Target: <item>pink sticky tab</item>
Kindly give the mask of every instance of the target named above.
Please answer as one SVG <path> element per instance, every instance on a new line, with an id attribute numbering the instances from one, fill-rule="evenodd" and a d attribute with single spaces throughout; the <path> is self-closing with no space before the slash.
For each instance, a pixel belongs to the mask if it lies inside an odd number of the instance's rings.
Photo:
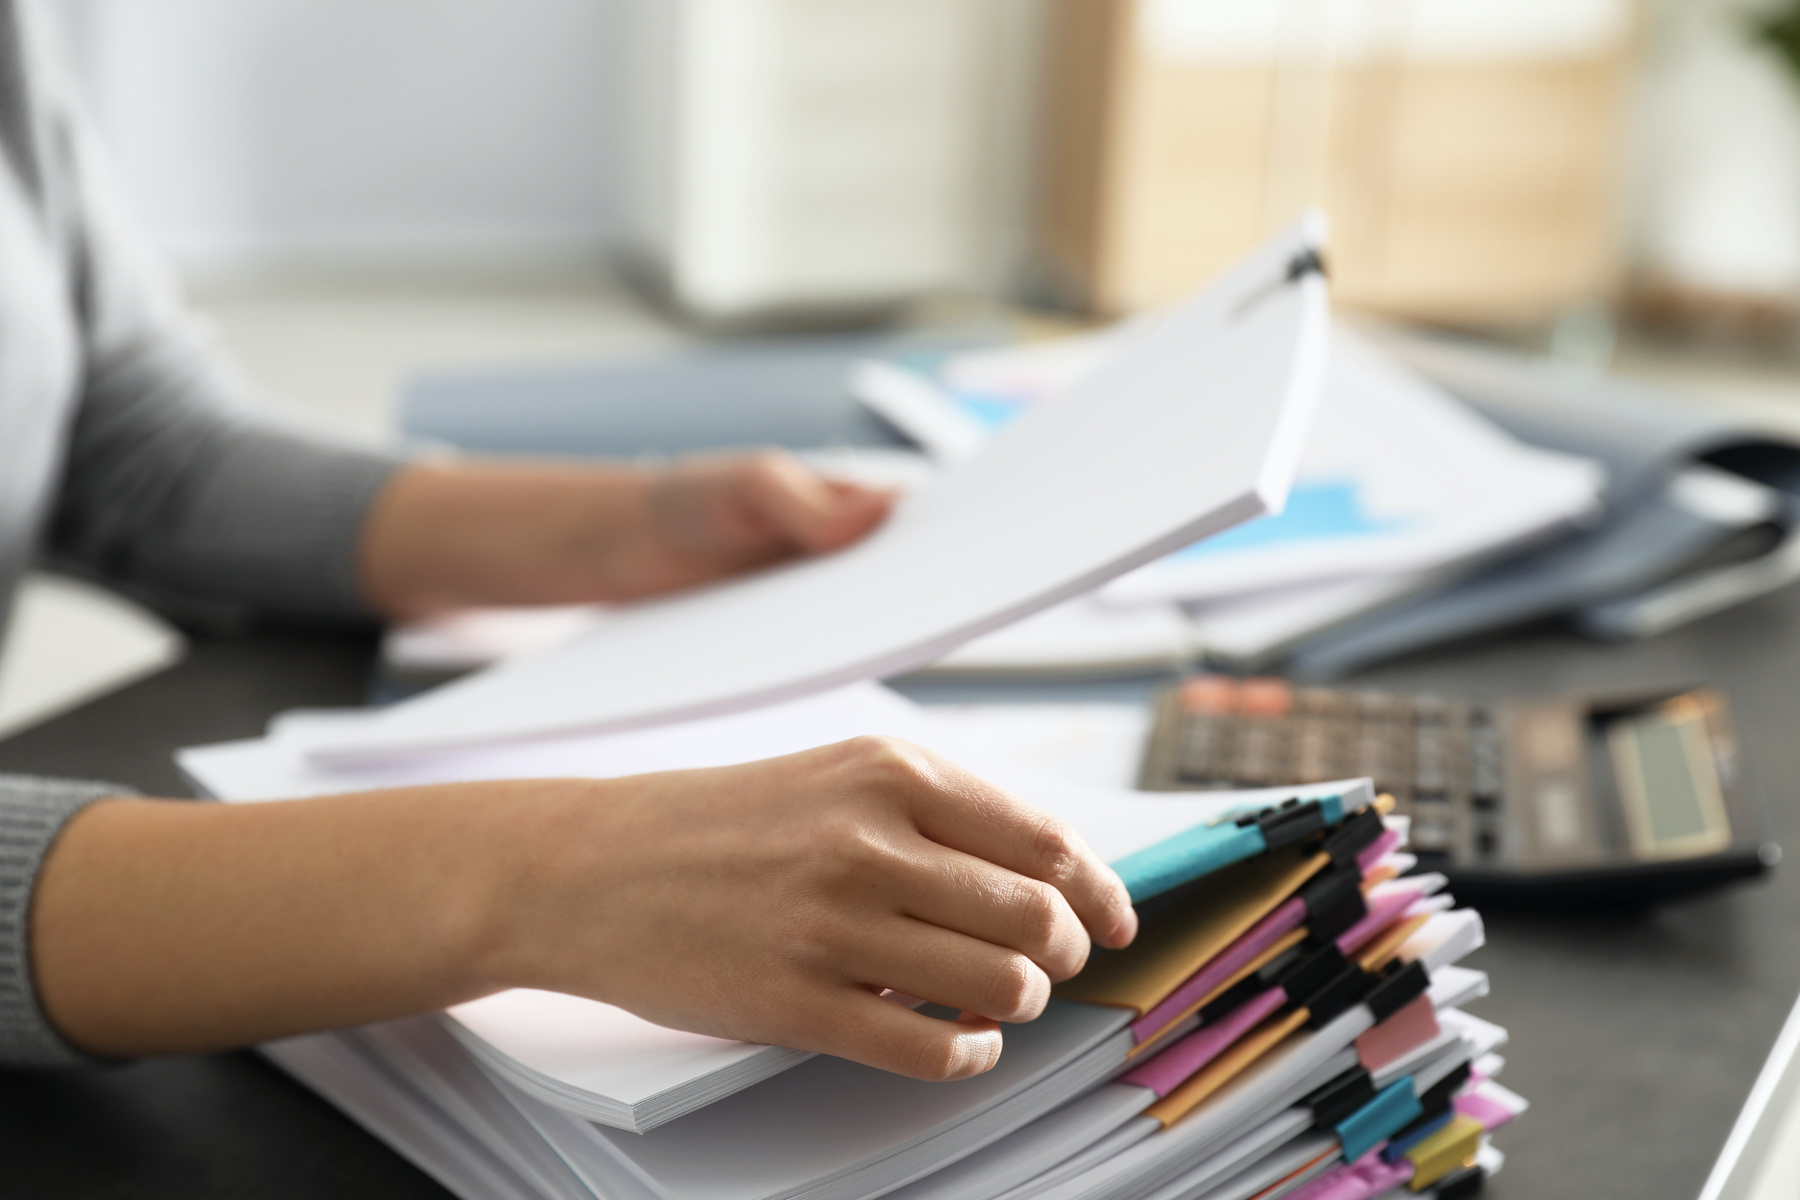
<path id="1" fill-rule="evenodd" d="M 1306 914 L 1305 902 L 1296 896 L 1280 906 L 1199 970 L 1130 1027 L 1137 1042 L 1144 1042 L 1163 1030 L 1187 1007 L 1210 993 L 1281 938 L 1301 924 Z"/>
<path id="2" fill-rule="evenodd" d="M 1259 1023 L 1287 1003 L 1283 989 L 1273 988 L 1250 999 L 1216 1022 L 1176 1041 L 1141 1065 L 1121 1076 L 1120 1081 L 1149 1089 L 1164 1098 Z"/>
<path id="3" fill-rule="evenodd" d="M 1454 1100 L 1454 1107 L 1459 1114 L 1478 1120 L 1489 1132 L 1513 1120 L 1516 1114 L 1504 1106 L 1478 1092 L 1471 1092 L 1458 1097 Z"/>
<path id="4" fill-rule="evenodd" d="M 1383 1161 L 1379 1155 L 1385 1142 L 1353 1163 L 1338 1167 L 1290 1194 L 1287 1200 L 1373 1200 L 1408 1182 L 1413 1174 L 1413 1165 L 1405 1159 L 1390 1164 Z"/>
<path id="5" fill-rule="evenodd" d="M 1407 889 L 1382 895 L 1371 904 L 1366 916 L 1339 936 L 1336 943 L 1340 953 L 1349 956 L 1402 916 L 1409 906 L 1424 896 L 1423 889 Z"/>
<path id="6" fill-rule="evenodd" d="M 1388 829 L 1374 841 L 1357 854 L 1357 862 L 1362 871 L 1367 872 L 1384 856 L 1400 845 L 1400 835 L 1396 830 Z"/>
<path id="7" fill-rule="evenodd" d="M 1420 1045 L 1438 1036 L 1440 1030 L 1430 996 L 1423 993 L 1356 1039 L 1359 1060 L 1368 1071 L 1375 1071 Z"/>

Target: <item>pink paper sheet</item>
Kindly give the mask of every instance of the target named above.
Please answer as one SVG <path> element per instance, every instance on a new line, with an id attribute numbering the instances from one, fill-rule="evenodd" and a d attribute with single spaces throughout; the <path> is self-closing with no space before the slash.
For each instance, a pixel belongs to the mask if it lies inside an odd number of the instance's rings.
<path id="1" fill-rule="evenodd" d="M 1306 916 L 1305 903 L 1297 896 L 1284 903 L 1199 970 L 1172 993 L 1131 1026 L 1136 1042 L 1143 1043 L 1170 1024 L 1183 1009 L 1213 990 L 1281 938 L 1301 925 Z"/>
<path id="2" fill-rule="evenodd" d="M 1336 943 L 1340 952 L 1348 956 L 1363 946 L 1402 915 L 1407 907 L 1425 896 L 1424 889 L 1406 889 L 1383 895 L 1372 904 L 1364 918 L 1340 935 Z"/>
<path id="3" fill-rule="evenodd" d="M 1404 1159 L 1391 1164 L 1382 1161 L 1380 1155 L 1384 1142 L 1353 1163 L 1340 1166 L 1289 1194 L 1288 1200 L 1372 1200 L 1408 1182 L 1413 1174 L 1413 1165 Z"/>
<path id="4" fill-rule="evenodd" d="M 1372 843 L 1357 854 L 1357 864 L 1365 874 L 1384 856 L 1400 845 L 1400 834 L 1392 829 L 1388 829 Z"/>
<path id="5" fill-rule="evenodd" d="M 1120 1081 L 1151 1089 L 1159 1097 L 1166 1096 L 1263 1020 L 1286 1004 L 1286 994 L 1281 988 L 1272 988 L 1250 999 L 1218 1021 L 1180 1039 L 1139 1066 L 1121 1076 Z"/>

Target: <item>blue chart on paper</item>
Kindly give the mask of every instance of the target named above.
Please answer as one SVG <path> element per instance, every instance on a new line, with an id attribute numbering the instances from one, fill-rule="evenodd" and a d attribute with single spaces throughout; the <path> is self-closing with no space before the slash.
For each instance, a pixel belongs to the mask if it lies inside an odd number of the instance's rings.
<path id="1" fill-rule="evenodd" d="M 1213 555 L 1304 542 L 1331 541 L 1393 533 L 1414 523 L 1405 517 L 1376 519 L 1365 511 L 1357 484 L 1341 481 L 1296 485 L 1283 512 L 1254 520 L 1168 555 L 1169 560 L 1185 561 Z"/>
<path id="2" fill-rule="evenodd" d="M 977 393 L 958 393 L 955 398 L 957 406 L 966 414 L 971 417 L 987 432 L 992 433 L 1012 423 L 1025 411 L 1025 403 L 1016 397 L 984 395 Z"/>
<path id="3" fill-rule="evenodd" d="M 1283 512 L 1260 518 L 1170 554 L 1163 561 L 1183 562 L 1223 554 L 1287 545 L 1373 537 L 1405 530 L 1417 523 L 1413 517 L 1374 518 L 1366 511 L 1358 484 L 1345 480 L 1321 480 L 1294 485 Z M 1011 424 L 1027 410 L 1030 397 L 986 394 L 953 388 L 940 380 L 933 381 L 956 407 L 989 434 Z M 931 360 L 934 366 L 949 356 L 940 355 Z"/>

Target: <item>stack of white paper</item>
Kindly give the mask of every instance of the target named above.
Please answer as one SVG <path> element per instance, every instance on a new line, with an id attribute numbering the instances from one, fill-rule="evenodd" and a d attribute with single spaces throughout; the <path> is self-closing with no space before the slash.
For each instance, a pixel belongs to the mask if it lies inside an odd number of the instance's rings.
<path id="1" fill-rule="evenodd" d="M 1583 519 L 1597 509 L 1602 473 L 1592 461 L 1527 446 L 1341 326 L 1333 331 L 1323 397 L 1285 510 L 1176 552 L 1107 584 L 1098 596 L 1037 619 L 1035 637 L 1013 631 L 963 647 L 940 670 L 1017 670 L 1036 654 L 1035 670 L 1060 669 L 1085 662 L 1097 668 L 1203 652 L 1219 660 L 1254 661 L 1301 637 Z M 863 399 L 946 462 L 976 458 L 993 433 L 1104 365 L 1120 332 L 936 357 L 916 363 L 866 363 L 852 383 Z M 1118 654 L 1119 642 L 1131 642 L 1135 655 Z"/>
<path id="2" fill-rule="evenodd" d="M 335 767 L 313 763 L 307 749 L 323 728 L 343 729 L 371 719 L 368 713 L 312 714 L 280 720 L 270 737 L 182 750 L 176 759 L 201 794 L 239 803 L 431 783 L 530 778 L 612 778 L 668 770 L 727 765 L 790 753 L 863 735 L 893 736 L 930 746 L 1075 825 L 1102 857 L 1112 862 L 1232 811 L 1296 796 L 1366 794 L 1366 784 L 1342 782 L 1271 791 L 1152 794 L 1080 785 L 1008 761 L 938 728 L 922 710 L 877 684 L 863 684 L 785 704 L 658 728 L 471 749 L 458 753 Z M 804 1061 L 804 1053 L 663 1029 L 612 1006 L 569 996 L 515 989 L 459 1006 L 446 1013 L 448 1028 L 477 1057 L 527 1095 L 609 1125 L 642 1132 Z"/>
<path id="3" fill-rule="evenodd" d="M 1132 1074 L 1141 1046 L 1178 1048 L 1182 1025 L 1146 1041 L 1128 1009 L 1057 1001 L 1040 1021 L 1009 1029 L 1001 1064 L 987 1075 L 952 1085 L 928 1085 L 840 1061 L 660 1029 L 605 1005 L 571 997 L 514 991 L 431 1016 L 274 1045 L 269 1054 L 464 1196 L 640 1197 L 679 1200 L 862 1200 L 903 1188 L 909 1200 L 1040 1195 L 1124 1200 L 1243 1177 L 1243 1188 L 1301 1154 L 1309 1165 L 1326 1162 L 1337 1143 L 1314 1131 L 1303 1097 L 1358 1065 L 1358 1041 L 1378 1024 L 1369 1007 L 1357 1004 L 1317 1029 L 1295 1031 L 1206 1100 L 1172 1121 L 1154 1116 L 1160 1093 Z M 182 767 L 208 793 L 240 800 L 439 779 L 505 776 L 535 758 L 546 774 L 611 775 L 728 762 L 765 743 L 773 752 L 865 731 L 909 737 L 947 751 L 1071 821 L 1112 860 L 1202 821 L 1291 793 L 1147 794 L 1105 791 L 1044 777 L 939 733 L 927 712 L 872 684 L 673 728 L 578 736 L 441 757 L 333 768 L 310 763 L 298 731 L 370 719 L 360 714 L 292 720 L 270 738 L 182 752 Z M 1494 1047 L 1504 1035 L 1455 1009 L 1486 992 L 1486 976 L 1452 965 L 1482 941 L 1476 914 L 1446 911 L 1433 877 L 1370 885 L 1372 925 L 1410 933 L 1397 952 L 1427 970 L 1438 1027 L 1368 1074 L 1377 1090 L 1404 1080 L 1421 1092 Z M 1366 867 L 1376 881 L 1411 864 L 1394 840 L 1403 822 Z M 1369 798 L 1349 783 L 1311 791 Z M 1386 888 L 1408 887 L 1379 919 Z"/>

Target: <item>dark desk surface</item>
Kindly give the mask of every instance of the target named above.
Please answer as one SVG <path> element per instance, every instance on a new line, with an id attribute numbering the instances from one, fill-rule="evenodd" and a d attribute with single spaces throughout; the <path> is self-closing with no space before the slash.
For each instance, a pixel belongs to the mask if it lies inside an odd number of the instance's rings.
<path id="1" fill-rule="evenodd" d="M 1767 882 L 1633 917 L 1524 917 L 1487 913 L 1490 944 L 1470 962 L 1491 972 L 1495 994 L 1474 1009 L 1512 1030 L 1505 1081 L 1533 1101 L 1532 1112 L 1499 1140 L 1509 1162 L 1490 1195 L 1692 1200 L 1699 1188 L 1800 985 L 1800 861 Z M 442 1197 L 442 1190 L 307 1092 L 248 1054 L 165 1060 L 94 1072 L 0 1074 L 0 1197 Z M 1722 681 L 1731 691 L 1749 761 L 1770 794 L 1776 837 L 1800 855 L 1800 591 L 1795 589 L 1644 645 L 1609 648 L 1550 633 L 1413 661 L 1369 673 L 1363 683 L 1494 696 L 1585 686 Z M 168 672 L 0 744 L 0 771 L 109 777 L 154 793 L 181 794 L 168 752 L 181 745 L 256 734 L 270 715 L 288 706 L 353 704 L 363 696 L 370 646 L 357 638 L 262 636 L 200 643 L 188 661 Z"/>

